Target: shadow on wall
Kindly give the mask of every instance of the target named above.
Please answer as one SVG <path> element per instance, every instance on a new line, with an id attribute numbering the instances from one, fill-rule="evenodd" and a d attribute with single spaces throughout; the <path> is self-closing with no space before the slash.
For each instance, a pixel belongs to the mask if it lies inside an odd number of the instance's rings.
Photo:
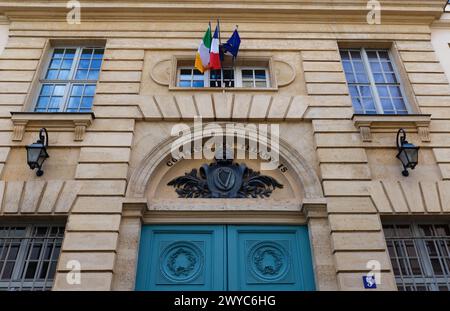
<path id="1" fill-rule="evenodd" d="M 1 16 L 0 17 L 0 54 L 2 53 L 6 45 L 8 40 L 9 28 L 9 23 L 5 17 Z"/>

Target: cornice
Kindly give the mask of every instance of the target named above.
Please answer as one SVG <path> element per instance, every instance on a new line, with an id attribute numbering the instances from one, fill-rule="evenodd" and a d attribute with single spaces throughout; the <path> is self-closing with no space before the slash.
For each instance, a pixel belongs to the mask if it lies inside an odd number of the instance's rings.
<path id="1" fill-rule="evenodd" d="M 368 13 L 367 0 L 286 0 L 282 1 L 230 0 L 215 1 L 205 0 L 166 1 L 142 0 L 110 0 L 108 1 L 81 1 L 83 18 L 90 19 L 99 19 L 118 18 L 122 19 L 145 17 L 156 17 L 170 19 L 184 17 L 228 18 L 236 20 L 248 20 L 265 18 L 282 19 L 287 18 L 291 20 L 301 17 L 307 20 L 321 20 L 325 22 L 338 21 L 342 19 L 353 19 L 363 21 Z M 446 0 L 408 1 L 402 0 L 380 0 L 382 8 L 382 20 L 391 21 L 409 19 L 410 23 L 412 18 L 420 23 L 426 21 L 431 22 L 436 19 L 442 14 Z M 0 1 L 0 14 L 3 13 L 11 19 L 35 18 L 58 19 L 63 18 L 68 11 L 66 7 L 68 1 L 9 0 L 11 1 Z"/>

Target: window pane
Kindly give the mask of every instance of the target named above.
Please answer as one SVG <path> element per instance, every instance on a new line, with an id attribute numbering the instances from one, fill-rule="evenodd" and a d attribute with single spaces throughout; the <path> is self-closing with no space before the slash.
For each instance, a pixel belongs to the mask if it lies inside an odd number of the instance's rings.
<path id="1" fill-rule="evenodd" d="M 88 74 L 88 70 L 77 70 L 77 72 L 75 78 L 77 80 L 87 80 Z"/>
<path id="2" fill-rule="evenodd" d="M 242 70 L 242 78 L 245 79 L 253 79 L 253 71 L 251 70 Z"/>
<path id="3" fill-rule="evenodd" d="M 356 74 L 356 81 L 353 82 L 368 84 L 366 83 L 369 83 L 369 81 L 367 76 L 364 72 L 363 74 Z M 350 84 L 350 81 L 349 82 Z"/>
<path id="4" fill-rule="evenodd" d="M 190 69 L 180 69 L 180 74 L 183 75 L 191 76 L 192 74 L 192 70 Z"/>
<path id="5" fill-rule="evenodd" d="M 45 95 L 48 96 L 52 95 L 53 91 L 53 85 L 50 85 L 46 84 L 48 85 L 43 85 L 41 91 L 41 95 Z"/>
<path id="6" fill-rule="evenodd" d="M 346 51 L 341 50 L 340 52 L 341 58 L 343 61 L 349 60 L 349 53 Z"/>
<path id="7" fill-rule="evenodd" d="M 242 83 L 243 87 L 253 87 L 253 82 L 251 81 L 243 81 Z"/>
<path id="8" fill-rule="evenodd" d="M 102 60 L 100 59 L 95 59 L 97 60 L 92 60 L 91 67 L 91 68 L 95 69 L 99 69 L 101 68 Z"/>
<path id="9" fill-rule="evenodd" d="M 62 80 L 68 80 L 70 71 L 73 65 L 73 61 L 75 53 L 75 49 L 55 49 L 52 55 L 52 59 L 51 60 L 46 74 L 45 79 L 53 80 L 57 79 Z"/>
<path id="10" fill-rule="evenodd" d="M 72 64 L 73 60 L 69 59 L 66 59 L 62 61 L 61 68 L 64 69 L 71 69 Z"/>
<path id="11" fill-rule="evenodd" d="M 69 59 L 73 59 L 75 57 L 76 49 L 66 49 L 66 51 L 64 57 L 64 58 Z"/>
<path id="12" fill-rule="evenodd" d="M 82 96 L 83 94 L 84 86 L 82 85 L 75 85 L 72 87 L 72 91 L 71 96 Z"/>
<path id="13" fill-rule="evenodd" d="M 82 100 L 82 105 L 81 103 L 82 108 L 86 109 L 91 108 L 93 100 L 93 98 L 91 97 L 84 97 Z"/>
<path id="14" fill-rule="evenodd" d="M 46 77 L 47 80 L 56 80 L 58 76 L 58 70 L 48 70 Z"/>
<path id="15" fill-rule="evenodd" d="M 93 80 L 98 80 L 99 76 L 99 70 L 90 70 L 88 76 L 88 80 L 90 80 L 95 81 Z"/>
<path id="16" fill-rule="evenodd" d="M 79 69 L 89 69 L 90 64 L 90 60 L 80 60 L 80 62 L 78 68 Z"/>
<path id="17" fill-rule="evenodd" d="M 361 59 L 361 55 L 360 51 L 352 51 L 350 52 L 351 58 L 352 60 L 356 61 Z"/>
<path id="18" fill-rule="evenodd" d="M 104 50 L 105 49 L 95 49 L 93 57 L 95 59 L 101 59 L 103 58 Z"/>
<path id="19" fill-rule="evenodd" d="M 265 70 L 255 70 L 255 79 L 262 80 L 266 80 L 266 74 Z"/>
<path id="20" fill-rule="evenodd" d="M 362 99 L 363 101 L 364 112 L 365 111 L 369 114 L 375 114 L 376 112 L 375 104 L 372 98 L 370 97 L 366 97 Z"/>
<path id="21" fill-rule="evenodd" d="M 103 49 L 99 49 L 85 48 L 82 52 L 81 58 L 78 64 L 77 71 L 75 75 L 75 79 L 80 80 L 90 80 L 94 81 L 98 80 L 104 51 Z"/>
<path id="22" fill-rule="evenodd" d="M 70 70 L 60 70 L 59 74 L 58 75 L 58 79 L 61 80 L 65 80 L 69 79 Z"/>
<path id="23" fill-rule="evenodd" d="M 81 97 L 71 97 L 69 100 L 68 106 L 68 110 L 72 111 L 72 112 L 77 110 L 81 103 Z"/>
<path id="24" fill-rule="evenodd" d="M 53 58 L 62 58 L 64 56 L 65 50 L 66 49 L 55 49 L 53 55 L 52 59 Z"/>
<path id="25" fill-rule="evenodd" d="M 354 71 L 360 73 L 364 73 L 366 72 L 363 62 L 359 61 L 354 61 L 356 62 L 353 62 Z"/>
<path id="26" fill-rule="evenodd" d="M 95 95 L 96 85 L 86 85 L 84 93 L 85 96 L 93 96 Z"/>
<path id="27" fill-rule="evenodd" d="M 378 73 L 382 72 L 381 65 L 377 62 L 370 62 L 370 66 L 373 73 Z"/>
<path id="28" fill-rule="evenodd" d="M 82 54 L 82 58 L 85 58 L 90 59 L 93 52 L 93 49 L 85 49 L 87 48 L 83 49 Z"/>
<path id="29" fill-rule="evenodd" d="M 371 88 L 368 86 L 360 86 L 359 89 L 360 93 L 362 97 L 371 97 L 372 95 Z"/>
<path id="30" fill-rule="evenodd" d="M 385 73 L 386 82 L 389 83 L 397 83 L 397 79 L 394 73 Z"/>
<path id="31" fill-rule="evenodd" d="M 349 61 L 344 61 L 343 64 L 343 66 L 345 73 L 351 73 L 353 72 L 353 68 L 351 62 Z"/>
<path id="32" fill-rule="evenodd" d="M 51 61 L 50 66 L 49 68 L 52 69 L 59 69 L 61 65 L 62 61 L 61 59 L 55 59 Z"/>
<path id="33" fill-rule="evenodd" d="M 179 85 L 177 86 L 182 87 L 190 87 L 191 85 L 190 81 L 181 80 L 180 82 L 179 80 Z"/>
<path id="34" fill-rule="evenodd" d="M 258 88 L 265 88 L 267 86 L 265 81 L 255 81 L 255 86 Z"/>
<path id="35" fill-rule="evenodd" d="M 389 62 L 382 62 L 382 67 L 385 72 L 393 72 L 393 67 L 391 63 Z"/>
<path id="36" fill-rule="evenodd" d="M 389 56 L 387 51 L 379 51 L 378 54 L 378 58 L 379 56 L 380 60 L 389 60 Z"/>
<path id="37" fill-rule="evenodd" d="M 192 86 L 195 87 L 204 87 L 204 81 L 193 81 Z"/>
<path id="38" fill-rule="evenodd" d="M 62 98 L 60 97 L 52 97 L 50 101 L 49 110 L 50 111 L 54 112 L 59 110 L 60 106 L 62 102 Z"/>
<path id="39" fill-rule="evenodd" d="M 55 85 L 53 93 L 53 96 L 63 96 L 65 92 L 65 85 Z"/>

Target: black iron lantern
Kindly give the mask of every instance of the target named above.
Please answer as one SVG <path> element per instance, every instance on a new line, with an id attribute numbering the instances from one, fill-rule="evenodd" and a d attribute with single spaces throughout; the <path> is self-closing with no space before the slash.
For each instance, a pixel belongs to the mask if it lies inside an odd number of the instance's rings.
<path id="1" fill-rule="evenodd" d="M 403 168 L 402 172 L 403 176 L 409 176 L 408 168 L 413 169 L 415 168 L 418 162 L 418 156 L 419 148 L 413 144 L 409 143 L 406 139 L 406 133 L 404 129 L 400 129 L 397 134 L 397 147 L 398 151 L 397 158 L 402 162 Z"/>
<path id="2" fill-rule="evenodd" d="M 43 174 L 42 166 L 44 162 L 49 156 L 47 152 L 48 142 L 48 134 L 46 128 L 41 128 L 39 132 L 39 139 L 34 143 L 26 146 L 27 154 L 27 162 L 31 170 L 37 169 L 36 176 L 42 176 Z"/>

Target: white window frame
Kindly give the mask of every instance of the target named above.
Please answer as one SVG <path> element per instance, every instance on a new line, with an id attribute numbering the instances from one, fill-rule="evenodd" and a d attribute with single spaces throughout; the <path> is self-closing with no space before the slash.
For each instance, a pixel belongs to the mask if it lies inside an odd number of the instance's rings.
<path id="1" fill-rule="evenodd" d="M 224 69 L 234 69 L 234 87 L 210 87 L 210 71 L 205 71 L 203 75 L 204 77 L 204 88 L 217 89 L 233 89 L 237 88 L 252 89 L 266 89 L 271 87 L 269 72 L 269 68 L 265 67 L 257 66 L 254 67 L 250 66 L 237 66 L 233 67 L 225 67 Z M 266 87 L 260 88 L 262 87 L 242 87 L 242 70 L 265 70 L 266 80 Z M 177 68 L 177 72 L 176 87 L 181 88 L 187 88 L 185 87 L 180 87 L 179 85 L 181 73 L 181 69 L 193 69 L 193 66 L 181 66 Z M 192 87 L 186 87 L 188 88 L 197 89 L 197 87 Z M 253 80 L 253 85 L 255 85 L 255 80 Z M 198 89 L 202 89 L 200 86 Z M 222 77 L 223 80 L 223 74 Z"/>
<path id="2" fill-rule="evenodd" d="M 33 101 L 33 111 L 35 111 L 40 95 L 43 85 L 47 84 L 56 85 L 61 84 L 65 84 L 66 88 L 65 93 L 62 99 L 62 104 L 59 108 L 58 112 L 66 112 L 68 106 L 70 94 L 72 93 L 72 89 L 74 85 L 79 84 L 85 85 L 88 84 L 93 84 L 97 85 L 99 79 L 95 80 L 78 80 L 74 79 L 76 71 L 80 62 L 83 49 L 105 49 L 105 46 L 99 45 L 82 45 L 84 46 L 76 45 L 66 45 L 62 46 L 56 46 L 52 47 L 44 64 L 44 70 L 42 70 L 41 76 L 39 80 L 39 87 L 37 90 L 36 95 Z M 45 78 L 49 69 L 49 67 L 53 58 L 53 54 L 56 49 L 76 49 L 74 59 L 69 74 L 69 79 L 65 80 L 49 80 Z M 103 53 L 102 62 L 102 66 L 104 59 L 104 55 Z M 101 67 L 99 71 L 99 77 L 101 73 Z M 48 113 L 56 113 L 54 112 L 45 112 Z"/>
<path id="3" fill-rule="evenodd" d="M 181 80 L 181 70 L 190 70 L 193 72 L 194 69 L 196 69 L 192 66 L 181 66 L 177 68 L 177 75 L 176 86 L 178 87 Z M 193 77 L 194 76 L 192 73 L 191 78 L 191 86 L 187 87 L 180 87 L 183 88 L 187 88 L 200 89 L 203 87 L 196 87 L 192 86 L 193 80 L 194 82 Z M 206 87 L 205 74 L 204 72 L 203 76 L 203 80 L 204 84 L 203 88 Z"/>
<path id="4" fill-rule="evenodd" d="M 387 222 L 383 222 L 383 226 L 390 225 L 398 226 L 405 225 L 411 226 L 412 237 L 392 237 L 386 238 L 386 241 L 391 240 L 398 241 L 402 239 L 413 240 L 416 250 L 420 265 L 425 275 L 424 277 L 415 277 L 412 275 L 405 278 L 401 274 L 400 276 L 394 275 L 398 286 L 416 286 L 416 283 L 420 285 L 431 287 L 432 292 L 433 291 L 439 290 L 439 285 L 446 285 L 450 291 L 450 274 L 437 277 L 434 272 L 424 239 L 434 239 L 433 236 L 426 236 L 421 234 L 420 225 L 445 225 L 450 226 L 449 222 L 442 222 L 434 221 L 436 222 L 416 221 L 413 222 L 409 221 L 389 221 Z M 446 236 L 447 237 L 434 237 L 437 240 L 441 241 L 445 238 L 448 239 L 450 237 Z M 391 261 L 396 259 L 390 258 Z M 450 269 L 450 266 L 445 268 Z"/>
<path id="5" fill-rule="evenodd" d="M 384 51 L 388 53 L 389 59 L 392 65 L 394 73 L 398 82 L 402 97 L 408 114 L 412 114 L 413 112 L 412 108 L 409 102 L 405 92 L 401 78 L 393 57 L 392 53 L 390 49 L 386 49 L 366 48 L 346 48 L 342 50 L 352 50 L 361 52 L 361 58 L 367 74 L 370 86 L 373 96 L 374 103 L 377 114 L 385 115 L 381 102 L 374 78 L 373 72 L 372 72 L 369 59 L 367 55 L 367 51 L 375 50 L 376 51 Z M 347 85 L 348 87 L 348 80 Z"/>

